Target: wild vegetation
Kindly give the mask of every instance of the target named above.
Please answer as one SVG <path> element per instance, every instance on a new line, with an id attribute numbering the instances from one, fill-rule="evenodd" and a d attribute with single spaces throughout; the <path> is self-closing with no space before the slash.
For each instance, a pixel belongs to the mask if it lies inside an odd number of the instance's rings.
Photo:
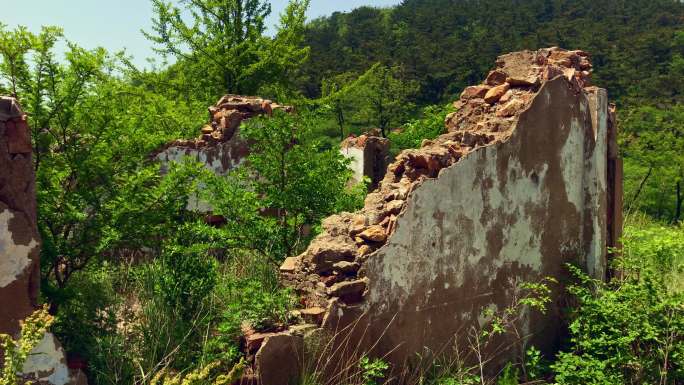
<path id="1" fill-rule="evenodd" d="M 0 94 L 15 95 L 29 115 L 38 191 L 42 299 L 54 317 L 52 328 L 71 355 L 87 360 L 90 384 L 228 384 L 243 369 L 238 338 L 245 324 L 257 330 L 273 330 L 289 320 L 296 298 L 277 281 L 277 266 L 284 258 L 302 251 L 327 215 L 360 207 L 366 186 L 350 186 L 346 160 L 337 152 L 338 139 L 376 127 L 391 139 L 394 153 L 442 134 L 444 118 L 463 87 L 480 82 L 497 55 L 514 50 L 552 46 L 584 49 L 592 54 L 595 84 L 607 88 L 618 105 L 621 149 L 625 162 L 625 248 L 616 251 L 611 282 L 596 282 L 569 265 L 576 279 L 570 290 L 576 301 L 569 309 L 568 339 L 557 357 L 544 357 L 530 345 L 496 378 L 483 378 L 485 359 L 471 360 L 478 347 L 496 334 L 512 332 L 513 320 L 523 306 L 544 311 L 546 283 L 530 283 L 508 313 L 492 315 L 493 323 L 471 333 L 473 344 L 456 355 L 411 375 L 414 383 L 435 385 L 544 383 L 571 384 L 684 384 L 684 230 L 681 226 L 684 185 L 684 4 L 674 0 L 573 0 L 512 2 L 507 0 L 407 0 L 392 8 L 365 7 L 309 21 L 304 18 L 309 0 L 292 0 L 281 16 L 276 32 L 268 36 L 263 22 L 272 10 L 265 0 L 196 0 L 173 3 L 152 0 L 155 17 L 146 35 L 165 61 L 150 69 L 136 68 L 127 56 L 102 49 L 86 50 L 68 41 L 65 55 L 57 55 L 56 44 L 67 42 L 58 26 L 35 31 L 0 25 Z M 240 130 L 254 145 L 248 162 L 226 177 L 217 177 L 191 161 L 173 165 L 163 176 L 149 154 L 172 139 L 193 137 L 205 119 L 206 108 L 226 93 L 256 94 L 296 106 L 296 113 L 250 120 Z M 348 384 L 384 384 L 390 371 L 381 357 L 362 357 L 353 362 Z M 0 335 L 6 354 L 2 384 L 13 384 L 12 374 L 36 339 L 30 335 L 22 344 Z M 220 228 L 208 226 L 200 215 L 186 210 L 188 201 L 198 194 L 230 221 Z M 26 321 L 28 331 L 45 329 L 53 320 L 43 313 Z M 310 385 L 324 383 L 314 369 L 303 381 Z M 263 209 L 279 215 L 261 216 Z"/>

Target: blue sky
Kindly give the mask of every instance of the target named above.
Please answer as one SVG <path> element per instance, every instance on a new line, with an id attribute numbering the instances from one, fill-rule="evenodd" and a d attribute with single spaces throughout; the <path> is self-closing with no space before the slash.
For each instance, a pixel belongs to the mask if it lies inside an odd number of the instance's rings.
<path id="1" fill-rule="evenodd" d="M 41 25 L 56 25 L 64 28 L 65 36 L 70 40 L 86 48 L 101 46 L 113 51 L 117 51 L 126 48 L 127 52 L 135 58 L 135 64 L 144 65 L 146 58 L 154 55 L 150 42 L 143 37 L 139 30 L 149 28 L 152 15 L 150 2 L 146 0 L 0 0 L 0 22 L 12 27 L 23 25 L 34 31 L 38 31 Z M 335 11 L 347 11 L 362 5 L 385 6 L 397 4 L 401 0 L 312 0 L 309 14 L 310 18 L 331 14 Z M 277 16 L 287 4 L 288 0 L 271 0 L 273 11 L 271 18 L 268 22 L 269 27 L 277 23 Z"/>

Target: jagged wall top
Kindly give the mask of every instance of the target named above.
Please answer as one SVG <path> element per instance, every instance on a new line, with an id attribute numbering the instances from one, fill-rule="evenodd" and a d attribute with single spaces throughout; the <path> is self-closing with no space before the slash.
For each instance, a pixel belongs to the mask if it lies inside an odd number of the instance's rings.
<path id="1" fill-rule="evenodd" d="M 281 105 L 270 100 L 257 97 L 228 94 L 220 98 L 216 105 L 208 107 L 209 117 L 209 123 L 202 127 L 200 137 L 189 140 L 177 140 L 164 147 L 172 147 L 201 148 L 229 141 L 234 137 L 240 125 L 243 121 L 259 115 L 271 115 L 273 110 L 280 109 L 286 112 L 290 112 L 294 109 L 291 106 Z"/>
<path id="2" fill-rule="evenodd" d="M 592 67 L 587 53 L 580 50 L 571 51 L 553 47 L 532 51 L 521 51 L 499 56 L 496 62 L 496 68 L 490 71 L 484 83 L 466 88 L 454 105 L 458 110 L 447 117 L 445 123 L 447 132 L 434 140 L 425 140 L 420 149 L 411 149 L 401 152 L 390 166 L 377 191 L 368 195 L 363 209 L 356 213 L 344 213 L 327 218 L 323 224 L 323 232 L 302 255 L 287 259 L 281 268 L 284 279 L 302 295 L 304 307 L 317 309 L 316 314 L 322 313 L 330 298 L 337 297 L 348 303 L 360 301 L 367 284 L 358 272 L 369 255 L 380 248 L 394 230 L 397 218 L 403 209 L 409 194 L 426 179 L 437 177 L 440 171 L 454 164 L 475 149 L 506 140 L 513 131 L 519 115 L 528 107 L 542 84 L 559 76 L 565 76 L 578 93 L 589 84 Z"/>

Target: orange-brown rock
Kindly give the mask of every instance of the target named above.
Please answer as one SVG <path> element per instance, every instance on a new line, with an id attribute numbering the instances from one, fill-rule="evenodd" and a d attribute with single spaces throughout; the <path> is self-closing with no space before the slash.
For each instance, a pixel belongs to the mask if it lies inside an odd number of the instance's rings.
<path id="1" fill-rule="evenodd" d="M 290 383 L 290 380 L 298 379 L 302 370 L 304 347 L 303 337 L 285 333 L 281 333 L 269 336 L 264 340 L 261 347 L 255 357 L 256 367 L 256 373 L 258 377 L 257 383 L 260 385 L 282 385 Z"/>
<path id="2" fill-rule="evenodd" d="M 280 271 L 284 273 L 290 273 L 295 271 L 298 266 L 301 260 L 297 257 L 287 257 L 280 267 Z"/>
<path id="3" fill-rule="evenodd" d="M 302 317 L 305 321 L 310 323 L 319 325 L 322 323 L 324 314 L 326 310 L 321 307 L 312 307 L 314 308 L 309 308 L 301 310 L 300 313 Z"/>
<path id="4" fill-rule="evenodd" d="M 359 279 L 352 281 L 346 281 L 337 283 L 328 289 L 328 293 L 331 297 L 352 298 L 351 297 L 360 299 L 367 286 L 367 279 Z"/>
<path id="5" fill-rule="evenodd" d="M 510 86 L 507 82 L 498 86 L 494 87 L 487 92 L 484 97 L 485 102 L 492 104 L 496 103 L 496 102 L 503 97 L 505 93 L 509 90 Z"/>
<path id="6" fill-rule="evenodd" d="M 485 81 L 485 84 L 491 86 L 496 86 L 504 84 L 506 81 L 507 77 L 506 73 L 500 70 L 492 70 L 494 71 L 490 71 Z"/>
<path id="7" fill-rule="evenodd" d="M 526 105 L 524 101 L 520 99 L 514 99 L 504 105 L 498 110 L 496 112 L 496 116 L 503 117 L 509 117 L 517 114 L 521 112 Z"/>
<path id="8" fill-rule="evenodd" d="M 480 85 L 476 86 L 470 86 L 465 88 L 460 97 L 462 99 L 468 100 L 474 98 L 483 98 L 491 87 L 484 85 Z"/>
<path id="9" fill-rule="evenodd" d="M 359 270 L 360 265 L 356 262 L 344 261 L 334 263 L 333 268 L 336 272 L 345 274 L 350 273 L 354 273 Z"/>

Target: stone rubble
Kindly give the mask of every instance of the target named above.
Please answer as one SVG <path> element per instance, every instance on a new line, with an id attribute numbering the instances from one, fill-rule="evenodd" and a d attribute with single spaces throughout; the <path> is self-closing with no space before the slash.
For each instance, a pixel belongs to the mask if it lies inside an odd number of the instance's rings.
<path id="1" fill-rule="evenodd" d="M 209 123 L 201 128 L 201 135 L 195 139 L 185 140 L 177 140 L 168 144 L 165 148 L 172 147 L 185 147 L 194 149 L 198 149 L 209 146 L 214 146 L 220 143 L 228 142 L 233 139 L 241 123 L 246 120 L 261 115 L 271 115 L 274 110 L 282 110 L 286 112 L 290 112 L 294 109 L 292 107 L 278 104 L 270 100 L 257 97 L 237 95 L 233 95 L 229 94 L 222 97 L 215 105 L 208 108 L 209 114 Z"/>

